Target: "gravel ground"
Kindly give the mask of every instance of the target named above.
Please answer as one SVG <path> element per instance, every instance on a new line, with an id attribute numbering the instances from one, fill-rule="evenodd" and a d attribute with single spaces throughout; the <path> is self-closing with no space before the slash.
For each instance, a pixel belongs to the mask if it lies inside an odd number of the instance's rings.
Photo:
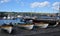
<path id="1" fill-rule="evenodd" d="M 12 33 L 10 34 L 9 35 L 6 31 L 0 30 L 0 36 L 41 36 L 39 35 L 44 36 L 60 36 L 60 26 L 58 26 L 54 28 L 48 28 L 44 29 L 40 28 L 35 28 L 31 30 L 26 30 L 18 27 L 14 27 L 14 29 Z"/>

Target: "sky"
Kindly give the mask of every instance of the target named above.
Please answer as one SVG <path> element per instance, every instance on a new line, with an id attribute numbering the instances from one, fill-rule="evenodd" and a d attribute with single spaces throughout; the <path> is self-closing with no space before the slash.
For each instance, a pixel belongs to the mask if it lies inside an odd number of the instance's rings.
<path id="1" fill-rule="evenodd" d="M 58 13 L 59 12 L 60 0 L 0 0 L 0 11 L 15 12 L 29 12 L 42 13 Z"/>

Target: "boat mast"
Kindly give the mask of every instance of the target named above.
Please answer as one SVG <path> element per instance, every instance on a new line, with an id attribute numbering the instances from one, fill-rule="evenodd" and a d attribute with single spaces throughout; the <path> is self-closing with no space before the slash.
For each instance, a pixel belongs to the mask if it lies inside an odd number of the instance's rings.
<path id="1" fill-rule="evenodd" d="M 60 14 L 60 2 L 59 5 L 59 9 L 58 13 Z"/>
<path id="2" fill-rule="evenodd" d="M 58 9 L 58 13 L 55 15 L 60 16 L 59 14 L 60 14 L 60 3 L 58 7 L 59 7 Z"/>

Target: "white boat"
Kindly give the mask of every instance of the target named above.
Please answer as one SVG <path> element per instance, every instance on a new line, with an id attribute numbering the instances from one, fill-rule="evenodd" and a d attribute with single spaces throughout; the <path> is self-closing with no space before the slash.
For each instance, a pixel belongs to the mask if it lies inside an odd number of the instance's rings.
<path id="1" fill-rule="evenodd" d="M 29 30 L 33 29 L 33 26 L 35 25 L 31 24 L 20 24 L 16 26 L 21 27 L 22 27 Z"/>
<path id="2" fill-rule="evenodd" d="M 30 16 L 25 16 L 24 19 L 30 19 Z"/>
<path id="3" fill-rule="evenodd" d="M 6 19 L 6 17 L 3 17 L 3 19 Z"/>
<path id="4" fill-rule="evenodd" d="M 35 26 L 42 28 L 47 28 L 49 24 L 47 23 L 35 23 Z"/>
<path id="5" fill-rule="evenodd" d="M 10 26 L 6 25 L 7 26 L 1 26 L 1 29 L 5 30 L 9 33 L 11 33 L 13 28 L 14 27 Z"/>

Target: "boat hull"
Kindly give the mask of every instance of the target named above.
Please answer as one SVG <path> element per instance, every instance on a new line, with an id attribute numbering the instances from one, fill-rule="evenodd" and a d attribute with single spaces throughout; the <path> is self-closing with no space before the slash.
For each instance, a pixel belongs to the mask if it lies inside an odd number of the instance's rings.
<path id="1" fill-rule="evenodd" d="M 40 28 L 47 28 L 48 26 L 48 24 L 36 24 L 34 25 Z"/>
<path id="2" fill-rule="evenodd" d="M 1 29 L 5 30 L 9 33 L 11 33 L 13 28 L 12 26 L 6 27 L 8 26 L 3 26 L 5 27 L 1 27 Z"/>
<path id="3" fill-rule="evenodd" d="M 34 28 L 32 27 L 35 25 L 18 25 L 18 27 L 22 27 L 29 30 Z"/>

